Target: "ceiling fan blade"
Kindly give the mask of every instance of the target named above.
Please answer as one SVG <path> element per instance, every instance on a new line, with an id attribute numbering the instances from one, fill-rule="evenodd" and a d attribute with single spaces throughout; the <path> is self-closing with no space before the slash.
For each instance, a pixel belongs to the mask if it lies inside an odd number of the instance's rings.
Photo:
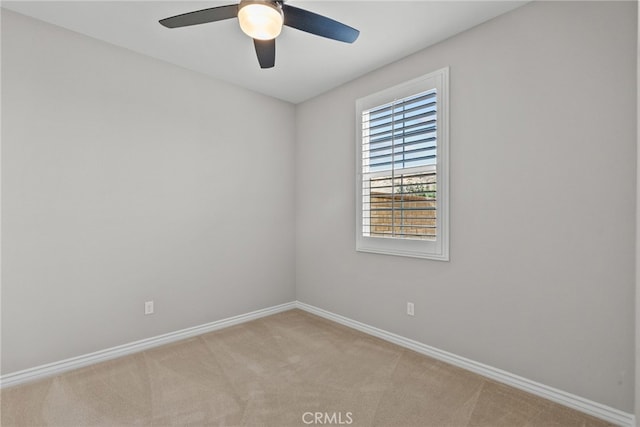
<path id="1" fill-rule="evenodd" d="M 200 10 L 182 14 L 160 20 L 159 23 L 168 28 L 172 28 L 188 26 L 212 22 L 229 19 L 237 17 L 238 11 L 238 4 L 222 6 Z"/>
<path id="2" fill-rule="evenodd" d="M 290 27 L 313 34 L 327 38 L 348 43 L 353 43 L 358 37 L 360 32 L 353 28 L 331 19 L 315 13 L 306 10 L 283 4 L 284 24 Z"/>
<path id="3" fill-rule="evenodd" d="M 274 67 L 275 63 L 275 39 L 269 40 L 262 40 L 254 39 L 254 44 L 259 63 L 262 69 L 270 68 Z"/>

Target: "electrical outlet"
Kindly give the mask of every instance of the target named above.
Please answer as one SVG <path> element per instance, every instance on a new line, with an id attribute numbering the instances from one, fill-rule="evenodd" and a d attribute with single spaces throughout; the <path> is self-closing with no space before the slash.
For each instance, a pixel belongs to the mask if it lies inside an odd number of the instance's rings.
<path id="1" fill-rule="evenodd" d="M 408 302 L 407 305 L 407 315 L 412 316 L 414 316 L 414 303 L 410 302 Z"/>
<path id="2" fill-rule="evenodd" d="M 154 313 L 154 304 L 153 300 L 151 301 L 146 301 L 144 307 L 144 313 L 145 315 L 149 315 Z"/>

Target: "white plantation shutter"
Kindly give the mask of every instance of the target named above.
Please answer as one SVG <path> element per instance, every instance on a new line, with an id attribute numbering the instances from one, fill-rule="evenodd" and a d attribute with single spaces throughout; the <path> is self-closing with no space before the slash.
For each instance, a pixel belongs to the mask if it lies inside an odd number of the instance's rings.
<path id="1" fill-rule="evenodd" d="M 437 103 L 436 89 L 395 101 L 390 104 L 367 110 L 362 113 L 363 125 L 363 136 L 367 138 L 367 148 L 363 150 L 364 158 L 368 159 L 371 170 L 390 170 L 394 168 L 406 168 L 429 163 L 433 164 L 436 157 Z"/>
<path id="2" fill-rule="evenodd" d="M 448 133 L 448 68 L 359 100 L 357 104 L 358 130 L 357 150 L 358 168 L 357 191 L 357 249 L 363 251 L 422 257 L 443 260 L 448 259 L 448 188 L 447 177 Z"/>
<path id="3" fill-rule="evenodd" d="M 437 235 L 436 225 L 437 215 L 436 203 L 437 181 L 437 91 L 433 89 L 362 112 L 362 159 L 363 235 L 369 236 L 423 239 L 435 239 Z"/>

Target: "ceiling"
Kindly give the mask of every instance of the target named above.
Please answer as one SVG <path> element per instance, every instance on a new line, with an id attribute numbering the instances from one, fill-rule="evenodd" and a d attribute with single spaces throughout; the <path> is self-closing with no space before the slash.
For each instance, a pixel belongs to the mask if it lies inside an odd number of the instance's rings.
<path id="1" fill-rule="evenodd" d="M 157 20 L 178 14 L 237 2 L 237 0 L 220 1 L 2 1 L 2 7 L 156 58 L 259 92 L 293 103 L 301 102 L 495 17 L 523 5 L 528 1 L 315 1 L 291 0 L 288 4 L 322 14 L 361 30 L 360 38 L 352 45 L 329 40 L 286 27 L 277 40 L 275 68 L 263 70 L 259 67 L 251 39 L 242 33 L 236 19 L 169 30 L 159 24 Z"/>

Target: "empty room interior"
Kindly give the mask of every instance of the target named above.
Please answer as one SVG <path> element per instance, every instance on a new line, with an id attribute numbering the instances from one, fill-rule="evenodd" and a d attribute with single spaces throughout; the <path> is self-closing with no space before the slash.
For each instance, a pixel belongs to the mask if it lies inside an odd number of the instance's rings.
<path id="1" fill-rule="evenodd" d="M 392 426 L 636 426 L 640 407 L 640 310 L 638 239 L 638 1 L 228 1 L 1 1 L 1 426 L 294 426 L 317 425 Z"/>

